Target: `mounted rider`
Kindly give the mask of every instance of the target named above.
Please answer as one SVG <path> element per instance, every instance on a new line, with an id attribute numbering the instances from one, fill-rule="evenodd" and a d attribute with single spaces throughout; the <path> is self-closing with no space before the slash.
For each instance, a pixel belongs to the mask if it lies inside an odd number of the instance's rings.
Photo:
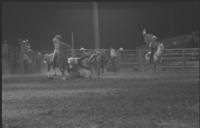
<path id="1" fill-rule="evenodd" d="M 158 38 L 154 35 L 146 32 L 145 28 L 142 32 L 142 35 L 143 33 L 145 44 L 146 42 L 149 47 L 151 52 L 150 53 L 150 63 L 154 62 L 153 61 L 153 56 L 155 52 L 157 49 L 159 42 L 157 40 Z"/>
<path id="2" fill-rule="evenodd" d="M 54 66 L 56 62 L 56 61 L 59 51 L 61 51 L 65 54 L 64 55 L 68 54 L 66 55 L 70 55 L 69 51 L 70 53 L 70 46 L 63 42 L 62 39 L 63 39 L 61 35 L 58 34 L 54 36 L 52 40 L 52 41 L 54 45 L 53 59 L 52 57 L 53 61 Z"/>

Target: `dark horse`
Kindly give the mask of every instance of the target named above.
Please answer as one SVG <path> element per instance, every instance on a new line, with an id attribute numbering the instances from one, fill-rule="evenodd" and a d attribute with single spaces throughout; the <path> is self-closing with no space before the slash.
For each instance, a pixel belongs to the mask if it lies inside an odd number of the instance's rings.
<path id="1" fill-rule="evenodd" d="M 99 51 L 97 51 L 89 55 L 81 57 L 79 60 L 79 64 L 82 68 L 86 68 L 86 69 L 90 70 L 91 74 L 94 74 L 96 72 L 98 78 L 100 78 L 100 74 L 103 74 L 104 72 L 104 68 L 106 64 L 106 60 L 103 53 Z"/>

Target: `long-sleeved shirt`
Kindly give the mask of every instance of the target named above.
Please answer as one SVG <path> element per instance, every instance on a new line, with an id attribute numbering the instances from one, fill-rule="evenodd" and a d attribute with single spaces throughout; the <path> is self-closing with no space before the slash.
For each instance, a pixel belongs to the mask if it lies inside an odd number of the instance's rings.
<path id="1" fill-rule="evenodd" d="M 151 34 L 148 34 L 148 33 L 144 35 L 144 40 L 149 46 L 149 47 L 153 48 L 157 48 L 158 45 L 157 38 L 155 35 Z"/>

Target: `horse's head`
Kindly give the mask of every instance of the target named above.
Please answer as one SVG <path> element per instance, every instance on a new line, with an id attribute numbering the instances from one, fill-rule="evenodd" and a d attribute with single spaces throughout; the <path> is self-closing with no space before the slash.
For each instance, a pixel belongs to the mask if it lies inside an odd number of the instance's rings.
<path id="1" fill-rule="evenodd" d="M 158 48 L 158 50 L 162 51 L 163 49 L 164 51 L 164 44 L 163 43 L 159 43 Z"/>

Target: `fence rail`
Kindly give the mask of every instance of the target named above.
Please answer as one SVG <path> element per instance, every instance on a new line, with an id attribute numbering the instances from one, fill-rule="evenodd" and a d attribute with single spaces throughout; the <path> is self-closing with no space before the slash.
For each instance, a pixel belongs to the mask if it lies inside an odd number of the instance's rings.
<path id="1" fill-rule="evenodd" d="M 194 69 L 198 70 L 199 66 L 199 48 L 189 48 L 185 49 L 165 49 L 163 52 L 163 66 L 164 68 L 175 69 Z M 121 53 L 121 61 L 120 59 L 121 63 L 120 64 L 124 66 L 125 65 L 133 65 L 134 68 L 137 68 L 143 70 L 144 66 L 140 66 L 145 64 L 145 54 L 149 51 L 145 50 L 136 51 L 132 51 L 132 53 L 126 54 L 126 51 Z"/>

